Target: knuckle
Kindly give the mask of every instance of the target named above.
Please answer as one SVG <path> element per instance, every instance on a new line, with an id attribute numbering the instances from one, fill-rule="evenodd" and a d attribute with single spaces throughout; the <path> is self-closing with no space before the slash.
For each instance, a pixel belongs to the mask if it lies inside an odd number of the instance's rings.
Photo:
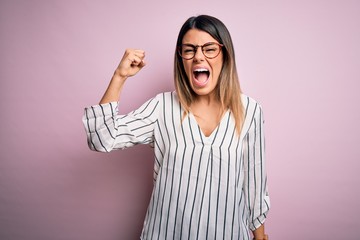
<path id="1" fill-rule="evenodd" d="M 126 49 L 125 52 L 126 54 L 130 54 L 133 50 L 130 48 Z"/>

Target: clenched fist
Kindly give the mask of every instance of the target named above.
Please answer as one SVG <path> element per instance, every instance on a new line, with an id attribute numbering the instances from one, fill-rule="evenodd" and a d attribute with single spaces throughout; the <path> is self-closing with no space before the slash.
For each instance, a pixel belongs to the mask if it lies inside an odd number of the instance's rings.
<path id="1" fill-rule="evenodd" d="M 133 76 L 145 66 L 146 64 L 144 60 L 145 56 L 145 52 L 143 50 L 135 49 L 127 49 L 124 54 L 114 74 L 119 76 L 122 78 L 127 78 Z"/>

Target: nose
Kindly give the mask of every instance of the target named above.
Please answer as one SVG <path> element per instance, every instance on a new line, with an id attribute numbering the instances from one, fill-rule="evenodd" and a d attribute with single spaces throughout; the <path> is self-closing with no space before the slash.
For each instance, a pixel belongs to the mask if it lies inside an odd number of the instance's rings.
<path id="1" fill-rule="evenodd" d="M 204 60 L 205 57 L 202 51 L 201 46 L 197 46 L 197 48 L 195 50 L 195 54 L 193 59 L 195 60 L 193 61 L 200 61 Z"/>

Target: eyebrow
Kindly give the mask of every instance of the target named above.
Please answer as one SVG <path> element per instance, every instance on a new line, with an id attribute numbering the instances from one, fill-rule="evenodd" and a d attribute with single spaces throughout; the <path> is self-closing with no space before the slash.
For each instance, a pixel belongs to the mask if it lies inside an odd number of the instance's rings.
<path id="1" fill-rule="evenodd" d="M 197 46 L 203 46 L 209 44 L 219 44 L 221 43 L 213 42 L 207 42 L 201 45 L 197 44 L 199 45 L 197 45 L 190 43 L 182 43 L 182 45 Z"/>

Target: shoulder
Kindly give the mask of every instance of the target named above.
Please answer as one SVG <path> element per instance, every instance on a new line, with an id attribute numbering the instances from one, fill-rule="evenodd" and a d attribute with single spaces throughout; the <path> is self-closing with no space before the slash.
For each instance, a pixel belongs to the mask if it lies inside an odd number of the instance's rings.
<path id="1" fill-rule="evenodd" d="M 250 123 L 255 118 L 259 118 L 263 111 L 262 108 L 261 104 L 256 100 L 255 99 L 244 94 L 242 94 L 241 97 L 241 99 L 244 109 L 245 122 L 249 121 Z"/>
<path id="2" fill-rule="evenodd" d="M 159 93 L 154 97 L 153 98 L 158 104 L 159 107 L 165 109 L 166 109 L 179 106 L 180 104 L 177 95 L 175 91 L 170 91 L 172 92 L 163 92 Z"/>
<path id="3" fill-rule="evenodd" d="M 252 128 L 256 128 L 257 125 L 263 123 L 263 117 L 262 108 L 260 104 L 254 99 L 246 95 L 242 94 L 241 96 L 241 100 L 244 107 L 244 119 L 242 131 L 242 136 L 245 136 Z"/>
<path id="4" fill-rule="evenodd" d="M 160 102 L 167 102 L 165 103 L 170 102 L 176 103 L 178 102 L 178 98 L 176 92 L 174 91 L 170 91 L 168 92 L 164 92 L 157 94 L 154 98 L 158 100 Z"/>
<path id="5" fill-rule="evenodd" d="M 243 94 L 241 94 L 241 101 L 245 112 L 251 110 L 255 110 L 262 111 L 262 107 L 260 103 L 258 101 L 251 97 L 247 95 Z"/>
<path id="6" fill-rule="evenodd" d="M 247 95 L 243 94 L 241 94 L 241 100 L 243 105 L 245 109 L 248 107 L 254 107 L 256 106 L 261 108 L 261 106 L 259 102 L 253 98 Z"/>
<path id="7" fill-rule="evenodd" d="M 170 98 L 174 96 L 175 94 L 176 96 L 176 92 L 174 91 L 169 91 L 167 92 L 163 92 L 159 93 L 154 97 L 157 98 L 162 99 L 166 98 Z"/>

